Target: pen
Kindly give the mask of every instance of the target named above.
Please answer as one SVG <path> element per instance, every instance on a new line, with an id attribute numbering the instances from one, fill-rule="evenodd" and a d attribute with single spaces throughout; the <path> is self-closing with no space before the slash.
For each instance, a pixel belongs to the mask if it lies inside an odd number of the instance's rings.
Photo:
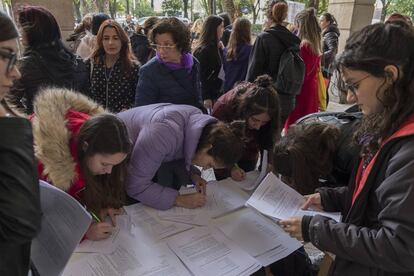
<path id="1" fill-rule="evenodd" d="M 236 162 L 234 165 L 235 168 L 240 169 L 240 168 Z"/>
<path id="2" fill-rule="evenodd" d="M 102 222 L 101 221 L 97 215 L 91 211 L 90 213 L 93 218 L 98 222 Z"/>

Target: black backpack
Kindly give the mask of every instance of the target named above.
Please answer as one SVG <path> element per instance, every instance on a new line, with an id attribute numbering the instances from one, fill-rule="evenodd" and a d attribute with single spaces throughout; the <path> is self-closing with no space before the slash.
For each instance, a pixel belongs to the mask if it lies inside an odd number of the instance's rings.
<path id="1" fill-rule="evenodd" d="M 300 92 L 304 81 L 305 71 L 305 65 L 303 60 L 300 55 L 300 50 L 299 45 L 292 45 L 294 46 L 287 47 L 282 54 L 279 63 L 279 67 L 275 81 L 275 86 L 278 93 L 286 94 L 291 95 L 298 95 Z M 283 41 L 278 38 L 277 35 L 269 31 L 267 32 L 271 34 L 276 38 L 284 45 Z"/>

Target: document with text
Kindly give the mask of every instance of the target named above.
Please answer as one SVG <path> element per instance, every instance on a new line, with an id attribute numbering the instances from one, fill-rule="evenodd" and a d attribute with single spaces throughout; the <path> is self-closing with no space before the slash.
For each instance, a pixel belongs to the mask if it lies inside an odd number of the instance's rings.
<path id="1" fill-rule="evenodd" d="M 204 275 L 208 276 L 213 275 L 217 276 L 224 275 L 228 276 L 243 275 L 250 275 L 261 268 L 261 264 L 248 254 L 232 241 L 228 239 L 225 235 L 215 228 L 209 227 L 198 227 L 172 237 L 167 240 L 168 245 L 190 270 L 195 275 Z"/>
<path id="2" fill-rule="evenodd" d="M 256 170 L 251 171 L 246 173 L 246 179 L 242 181 L 238 182 L 234 181 L 236 182 L 238 186 L 247 191 L 251 191 L 255 189 L 260 183 L 263 180 L 267 173 L 268 161 L 268 151 L 264 149 L 263 153 L 260 172 Z"/>
<path id="3" fill-rule="evenodd" d="M 290 254 L 302 246 L 302 244 L 295 239 L 291 238 L 281 227 L 252 209 L 248 208 L 244 208 L 226 216 L 214 220 L 214 226 L 223 232 L 227 237 L 233 241 L 249 254 L 254 257 L 264 266 L 266 266 L 283 258 Z"/>
<path id="4" fill-rule="evenodd" d="M 269 173 L 264 179 L 259 186 L 251 196 L 246 203 L 246 205 L 254 208 L 264 214 L 277 219 L 285 219 L 296 216 L 311 215 L 321 215 L 329 217 L 339 222 L 341 217 L 340 213 L 332 213 L 307 210 L 302 210 L 301 207 L 305 201 L 305 198 L 291 187 L 284 183 L 277 177 L 273 173 Z"/>

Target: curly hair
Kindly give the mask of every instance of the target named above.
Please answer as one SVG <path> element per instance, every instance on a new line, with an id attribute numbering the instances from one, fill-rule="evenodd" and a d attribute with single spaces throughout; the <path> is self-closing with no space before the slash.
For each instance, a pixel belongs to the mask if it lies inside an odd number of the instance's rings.
<path id="1" fill-rule="evenodd" d="M 367 141 L 362 147 L 362 154 L 373 154 L 378 150 L 382 141 L 387 137 L 393 134 L 414 112 L 414 69 L 414 33 L 411 28 L 392 23 L 379 23 L 370 25 L 355 33 L 348 39 L 344 51 L 338 58 L 335 64 L 336 69 L 342 76 L 344 70 L 357 70 L 366 72 L 375 77 L 383 79 L 383 82 L 376 92 L 376 96 L 381 106 L 381 110 L 375 114 L 366 115 L 363 119 L 360 127 L 356 132 L 354 138 L 357 144 L 363 141 Z M 384 68 L 389 65 L 394 65 L 398 70 L 398 75 L 396 79 L 393 79 L 393 75 Z M 346 91 L 347 86 L 343 78 L 339 78 L 339 88 Z"/>
<path id="2" fill-rule="evenodd" d="M 174 17 L 167 17 L 169 18 L 164 18 L 159 21 L 149 33 L 149 38 L 152 44 L 156 44 L 156 40 L 155 42 L 156 35 L 167 33 L 171 34 L 171 35 L 178 50 L 182 53 L 187 53 L 191 52 L 191 37 L 190 32 L 187 26 L 183 22 L 178 19 Z"/>

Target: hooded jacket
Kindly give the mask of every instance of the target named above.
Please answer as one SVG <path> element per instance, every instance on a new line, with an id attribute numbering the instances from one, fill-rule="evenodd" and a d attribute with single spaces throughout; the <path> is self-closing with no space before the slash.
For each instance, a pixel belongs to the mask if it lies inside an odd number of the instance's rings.
<path id="1" fill-rule="evenodd" d="M 279 65 L 282 54 L 288 48 L 294 46 L 300 47 L 300 39 L 293 34 L 286 28 L 280 25 L 276 25 L 259 34 L 255 41 L 253 48 L 250 54 L 246 80 L 252 83 L 259 75 L 268 74 L 275 80 L 279 71 Z M 283 91 L 277 91 L 280 99 L 281 107 L 281 117 L 283 122 L 294 108 L 295 106 L 295 95 L 291 95 L 283 94 Z"/>
<path id="2" fill-rule="evenodd" d="M 179 192 L 172 188 L 166 187 L 154 182 L 153 179 L 162 163 L 169 162 L 175 160 L 184 159 L 187 171 L 190 172 L 190 168 L 203 128 L 207 125 L 218 121 L 211 116 L 202 114 L 200 110 L 194 107 L 185 105 L 159 104 L 154 104 L 135 108 L 118 114 L 118 117 L 125 123 L 133 145 L 129 167 L 126 188 L 127 194 L 131 197 L 153 208 L 164 210 L 172 207 Z"/>
<path id="3" fill-rule="evenodd" d="M 252 45 L 244 43 L 237 46 L 237 51 L 236 49 L 237 57 L 232 60 L 227 60 L 226 55 L 227 57 L 227 48 L 225 48 L 224 53 L 224 68 L 225 74 L 224 91 L 226 92 L 232 89 L 237 82 L 244 81 L 246 77 L 248 65 L 249 57 L 250 53 L 252 49 Z"/>
<path id="4" fill-rule="evenodd" d="M 302 231 L 305 241 L 310 241 L 321 250 L 331 252 L 336 255 L 335 261 L 331 269 L 332 275 L 414 275 L 414 219 L 413 214 L 414 200 L 414 117 L 413 115 L 399 130 L 386 140 L 376 155 L 371 161 L 361 179 L 367 179 L 359 184 L 362 188 L 359 193 L 354 193 L 356 180 L 349 187 L 329 188 L 320 189 L 322 205 L 325 211 L 342 211 L 343 221 L 338 223 L 322 216 L 304 217 L 302 221 Z M 357 170 L 354 170 L 354 180 L 357 174 Z"/>
<path id="5" fill-rule="evenodd" d="M 323 53 L 321 61 L 322 69 L 323 74 L 325 78 L 329 78 L 332 74 L 332 70 L 330 66 L 334 60 L 338 50 L 338 42 L 340 34 L 340 32 L 337 26 L 338 25 L 331 24 L 324 30 L 322 34 L 323 38 Z"/>
<path id="6" fill-rule="evenodd" d="M 79 192 L 84 188 L 85 184 L 77 158 L 77 153 L 76 138 L 79 131 L 84 122 L 91 116 L 103 113 L 103 108 L 85 96 L 65 89 L 47 89 L 37 96 L 34 102 L 34 115 L 32 118 L 33 131 L 35 147 L 35 155 L 39 162 L 39 177 L 44 180 L 52 184 L 58 188 L 67 192 L 74 197 L 79 200 Z"/>

